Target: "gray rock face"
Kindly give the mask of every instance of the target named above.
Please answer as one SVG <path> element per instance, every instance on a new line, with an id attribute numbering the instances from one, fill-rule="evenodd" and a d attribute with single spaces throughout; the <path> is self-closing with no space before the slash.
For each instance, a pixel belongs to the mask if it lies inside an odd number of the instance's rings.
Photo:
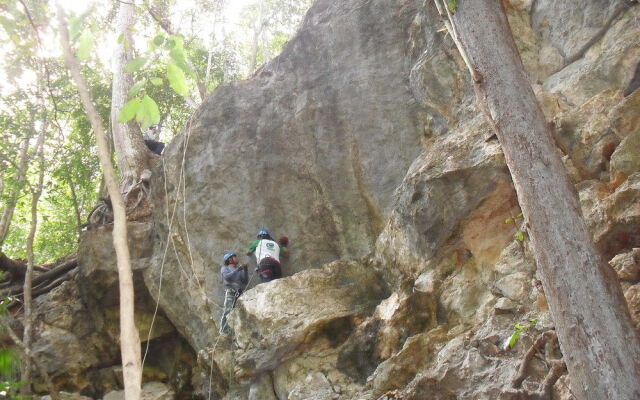
<path id="1" fill-rule="evenodd" d="M 284 266 L 285 276 L 340 258 L 354 259 L 367 254 L 381 229 L 394 191 L 420 148 L 423 126 L 424 111 L 416 102 L 406 80 L 409 73 L 410 58 L 406 35 L 421 5 L 422 1 L 405 1 L 391 5 L 384 1 L 342 2 L 322 0 L 314 5 L 298 35 L 289 42 L 281 55 L 262 68 L 249 80 L 219 88 L 200 108 L 187 132 L 168 146 L 165 158 L 166 165 L 181 165 L 185 146 L 184 181 L 180 182 L 180 168 L 167 168 L 168 197 L 164 196 L 164 184 L 158 180 L 154 182 L 156 217 L 160 239 L 154 253 L 154 265 L 146 274 L 147 283 L 155 292 L 169 226 L 164 215 L 179 200 L 178 214 L 171 231 L 179 236 L 176 253 L 170 247 L 165 262 L 162 305 L 178 329 L 184 331 L 198 350 L 213 341 L 215 329 L 196 321 L 204 314 L 219 314 L 219 308 L 206 302 L 204 295 L 221 302 L 218 272 L 221 255 L 230 250 L 243 253 L 259 228 L 269 228 L 276 236 L 285 234 L 291 237 L 291 258 Z M 184 293 L 196 292 L 199 299 L 184 299 Z M 186 275 L 179 270 L 178 258 Z"/>
<path id="2" fill-rule="evenodd" d="M 531 11 L 533 26 L 542 32 L 542 36 L 556 48 L 564 58 L 567 64 L 582 56 L 586 50 L 592 45 L 629 6 L 629 2 L 622 0 L 609 1 L 605 0 L 582 0 L 567 2 L 561 2 L 550 0 L 535 1 Z"/>

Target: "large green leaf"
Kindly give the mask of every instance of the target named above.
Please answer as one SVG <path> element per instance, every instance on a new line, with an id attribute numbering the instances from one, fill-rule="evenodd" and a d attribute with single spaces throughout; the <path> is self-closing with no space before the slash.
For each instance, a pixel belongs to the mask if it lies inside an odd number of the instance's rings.
<path id="1" fill-rule="evenodd" d="M 80 37 L 78 46 L 77 55 L 80 60 L 86 60 L 90 55 L 93 48 L 94 39 L 92 33 L 90 29 L 86 29 Z"/>
<path id="2" fill-rule="evenodd" d="M 125 67 L 125 71 L 130 73 L 139 71 L 146 62 L 146 58 L 144 57 L 137 57 L 127 63 Z"/>
<path id="3" fill-rule="evenodd" d="M 154 36 L 153 43 L 157 46 L 161 46 L 163 43 L 165 39 L 163 34 L 160 34 L 155 37 Z"/>
<path id="4" fill-rule="evenodd" d="M 157 77 L 151 77 L 150 79 L 151 83 L 155 86 L 161 86 L 163 84 L 163 80 L 161 78 Z"/>
<path id="5" fill-rule="evenodd" d="M 84 18 L 80 16 L 76 17 L 73 17 L 69 19 L 69 37 L 71 41 L 75 41 L 78 37 L 80 35 L 81 29 L 83 25 L 83 20 Z"/>
<path id="6" fill-rule="evenodd" d="M 136 115 L 136 120 L 141 123 L 141 128 L 145 131 L 151 124 L 157 124 L 160 120 L 160 114 L 159 109 L 156 103 L 152 98 L 145 94 L 141 101 L 140 107 Z"/>
<path id="7" fill-rule="evenodd" d="M 134 84 L 128 92 L 128 97 L 133 97 L 137 95 L 144 86 L 146 83 L 146 79 L 143 79 Z"/>
<path id="8" fill-rule="evenodd" d="M 165 43 L 166 48 L 171 49 L 178 49 L 183 50 L 184 46 L 184 42 L 182 38 L 182 37 L 175 35 L 171 35 Z"/>
<path id="9" fill-rule="evenodd" d="M 118 118 L 118 122 L 124 123 L 129 121 L 134 118 L 137 114 L 140 108 L 141 104 L 141 100 L 137 97 L 128 101 L 120 111 Z"/>
<path id="10" fill-rule="evenodd" d="M 184 96 L 188 93 L 188 89 L 185 75 L 182 69 L 177 66 L 174 62 L 169 62 L 167 66 L 167 77 L 169 81 L 170 85 L 174 90 L 177 93 Z"/>
<path id="11" fill-rule="evenodd" d="M 172 59 L 176 64 L 176 65 L 182 69 L 184 73 L 190 76 L 194 76 L 194 73 L 192 69 L 188 64 L 185 57 L 183 49 L 175 48 L 168 53 Z"/>

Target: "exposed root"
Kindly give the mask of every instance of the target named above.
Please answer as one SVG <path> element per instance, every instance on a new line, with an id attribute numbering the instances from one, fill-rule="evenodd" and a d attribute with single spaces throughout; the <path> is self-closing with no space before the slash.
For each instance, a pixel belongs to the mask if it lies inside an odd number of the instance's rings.
<path id="1" fill-rule="evenodd" d="M 126 187 L 123 191 L 123 198 L 126 209 L 127 221 L 143 221 L 148 219 L 151 215 L 151 207 L 149 197 L 149 184 L 150 172 L 145 170 L 139 180 L 135 183 L 126 185 Z M 87 222 L 82 227 L 89 230 L 101 226 L 113 223 L 114 218 L 111 200 L 108 198 L 100 198 L 97 204 L 89 214 Z"/>
<path id="2" fill-rule="evenodd" d="M 46 272 L 34 275 L 32 282 L 33 290 L 32 296 L 35 297 L 50 291 L 65 281 L 72 279 L 75 275 L 78 263 L 77 256 L 73 256 L 62 259 L 54 266 Z M 11 285 L 7 285 L 0 290 L 0 298 L 13 296 L 22 297 L 24 275 L 17 280 L 15 279 L 11 281 Z M 20 303 L 20 299 L 16 298 L 9 304 L 9 308 Z"/>
<path id="3" fill-rule="evenodd" d="M 559 378 L 567 372 L 566 365 L 562 360 L 548 360 L 547 363 L 551 366 L 545 378 L 539 385 L 538 390 L 532 391 L 521 388 L 523 382 L 529 375 L 529 370 L 530 364 L 536 354 L 544 348 L 547 355 L 551 353 L 550 347 L 556 345 L 558 339 L 555 331 L 548 331 L 539 335 L 527 352 L 521 362 L 517 376 L 512 381 L 512 388 L 504 390 L 500 396 L 500 400 L 551 400 L 552 388 Z"/>

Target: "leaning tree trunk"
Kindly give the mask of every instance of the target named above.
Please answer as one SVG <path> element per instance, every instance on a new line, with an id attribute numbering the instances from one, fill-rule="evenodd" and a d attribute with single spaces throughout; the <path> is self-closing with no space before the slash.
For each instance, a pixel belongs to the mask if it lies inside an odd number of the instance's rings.
<path id="1" fill-rule="evenodd" d="M 29 162 L 30 157 L 28 153 L 30 137 L 26 137 L 21 144 L 20 153 L 16 176 L 17 185 L 12 193 L 6 204 L 1 217 L 0 218 L 0 250 L 8 233 L 8 232 L 18 199 L 24 185 L 26 178 L 26 172 Z"/>
<path id="2" fill-rule="evenodd" d="M 99 157 L 104 176 L 112 203 L 114 215 L 113 242 L 116 254 L 119 280 L 120 308 L 120 342 L 123 371 L 123 377 L 126 400 L 139 400 L 141 392 L 142 371 L 140 338 L 134 319 L 134 292 L 129 250 L 127 240 L 127 226 L 124 201 L 116 180 L 116 176 L 111 163 L 111 158 L 106 135 L 103 128 L 97 111 L 90 97 L 88 89 L 80 71 L 80 67 L 71 50 L 68 35 L 67 26 L 61 6 L 58 4 L 58 16 L 61 41 L 67 66 L 78 89 L 83 106 L 96 135 Z"/>
<path id="3" fill-rule="evenodd" d="M 112 87 L 111 121 L 116 157 L 121 176 L 122 191 L 126 193 L 127 189 L 138 181 L 142 172 L 146 169 L 150 169 L 151 154 L 146 147 L 138 130 L 133 122 L 125 123 L 118 122 L 118 116 L 122 108 L 127 101 L 127 94 L 132 85 L 132 73 L 126 72 L 125 67 L 132 59 L 132 49 L 133 43 L 132 30 L 134 23 L 135 6 L 133 2 L 120 2 L 117 18 L 117 25 L 116 34 L 119 39 L 115 49 L 113 58 L 114 68 Z"/>
<path id="4" fill-rule="evenodd" d="M 640 400 L 640 341 L 634 327 L 617 278 L 598 253 L 583 219 L 575 191 L 559 156 L 544 116 L 529 83 L 500 0 L 459 0 L 457 9 L 450 19 L 453 23 L 451 33 L 461 46 L 461 52 L 469 63 L 478 96 L 501 143 L 528 226 L 529 235 L 561 346 L 570 375 L 573 392 L 580 400 Z M 438 0 L 441 13 L 446 13 L 445 0 Z"/>

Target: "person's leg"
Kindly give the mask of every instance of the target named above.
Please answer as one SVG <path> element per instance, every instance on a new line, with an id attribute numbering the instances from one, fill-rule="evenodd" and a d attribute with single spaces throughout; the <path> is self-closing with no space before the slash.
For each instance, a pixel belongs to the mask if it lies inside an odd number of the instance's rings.
<path id="1" fill-rule="evenodd" d="M 273 272 L 269 259 L 264 258 L 259 264 L 258 267 L 258 273 L 262 282 L 268 282 L 272 280 L 273 278 Z"/>
<path id="2" fill-rule="evenodd" d="M 144 140 L 145 143 L 148 149 L 154 153 L 154 154 L 161 155 L 163 149 L 165 145 L 164 143 L 152 140 Z"/>
<path id="3" fill-rule="evenodd" d="M 232 290 L 226 289 L 225 294 L 222 317 L 220 321 L 219 332 L 221 334 L 228 334 L 230 330 L 227 323 L 227 317 L 233 308 L 236 298 L 235 294 Z"/>
<path id="4" fill-rule="evenodd" d="M 281 264 L 276 262 L 274 262 L 273 267 L 273 279 L 278 279 L 282 277 Z"/>

